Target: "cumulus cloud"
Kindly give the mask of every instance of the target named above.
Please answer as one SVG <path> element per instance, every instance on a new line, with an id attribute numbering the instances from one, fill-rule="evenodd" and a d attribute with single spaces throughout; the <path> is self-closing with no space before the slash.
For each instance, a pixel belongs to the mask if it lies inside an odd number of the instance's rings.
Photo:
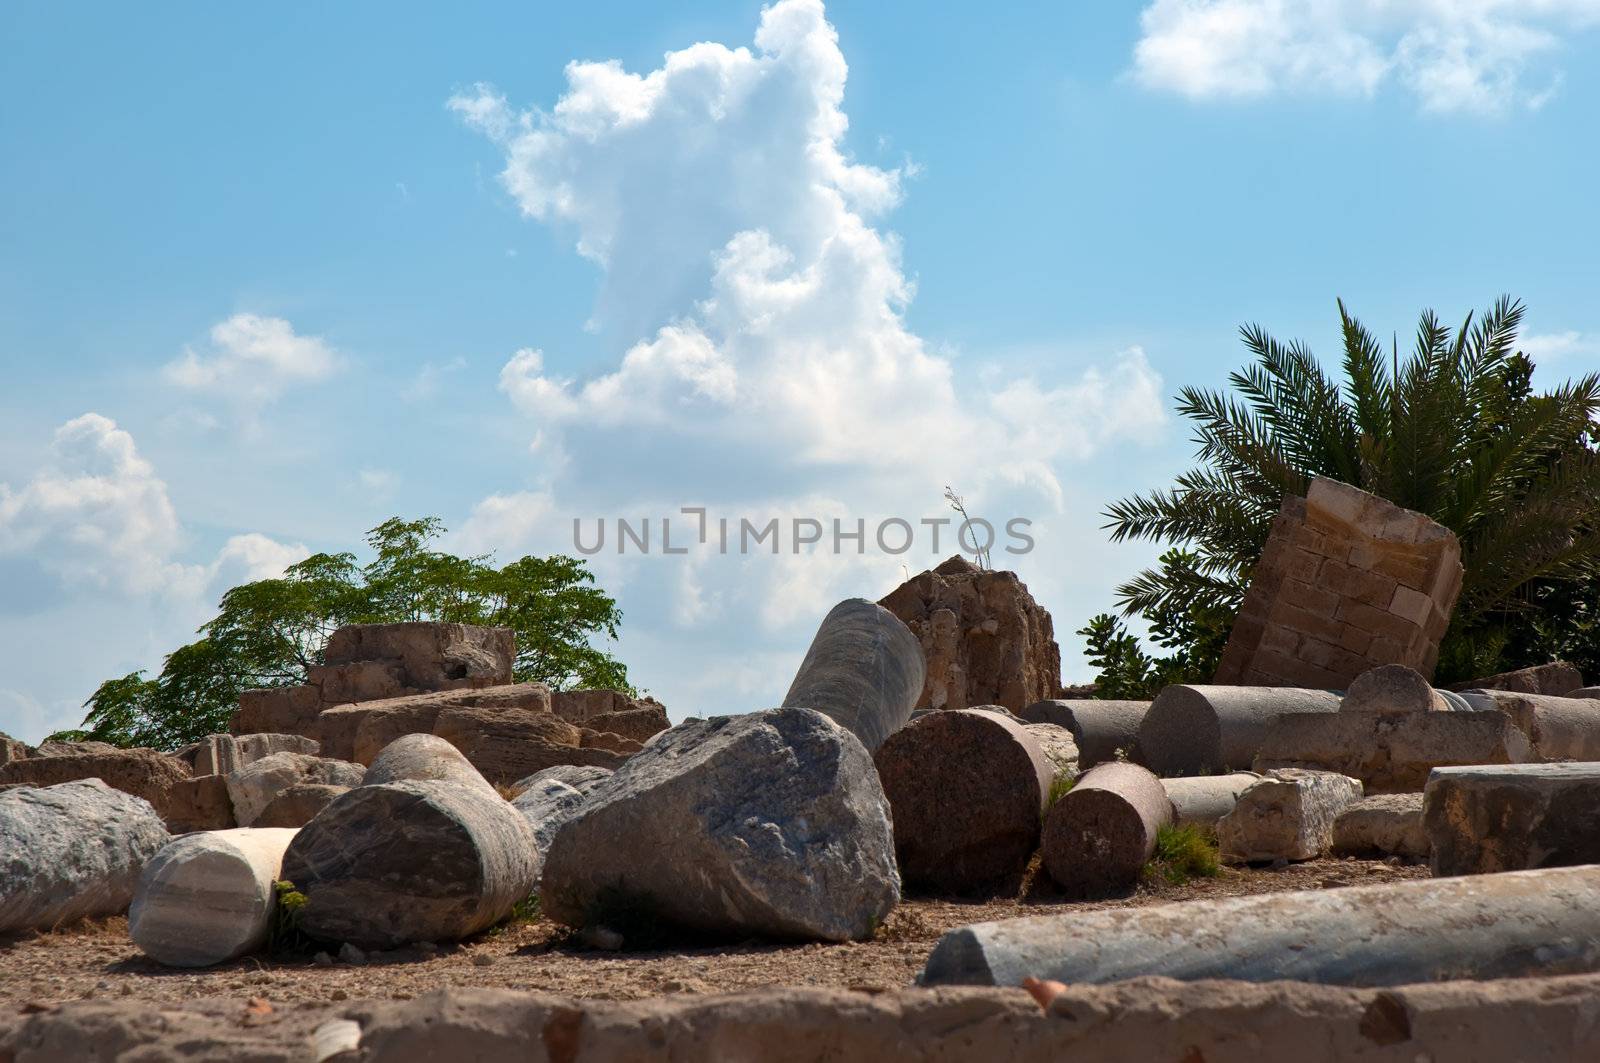
<path id="1" fill-rule="evenodd" d="M 501 372 L 500 387 L 544 432 L 565 427 L 668 430 L 798 462 L 976 480 L 1018 471 L 1046 495 L 1060 495 L 1052 461 L 1081 457 L 1118 439 L 1144 436 L 1162 419 L 1158 379 L 1140 352 L 1124 355 L 1060 389 L 1019 381 L 988 397 L 961 388 L 951 359 L 932 352 L 903 319 L 915 289 L 902 267 L 899 242 L 872 222 L 901 201 L 903 173 L 854 161 L 842 143 L 849 124 L 842 107 L 847 65 L 817 0 L 785 0 L 764 11 L 752 50 L 705 42 L 667 55 L 660 68 L 640 76 L 613 62 L 577 62 L 567 66 L 568 90 L 551 111 L 519 110 L 486 85 L 450 101 L 458 115 L 504 148 L 503 183 L 527 216 L 571 229 L 576 249 L 605 268 L 598 319 L 632 338 L 616 368 L 581 381 L 551 372 L 542 350 L 518 350 Z M 1053 432 L 1031 419 L 1042 414 L 1060 422 L 1064 411 L 1047 406 L 1092 394 L 1116 398 Z"/>
<path id="2" fill-rule="evenodd" d="M 1526 335 L 1519 340 L 1518 347 L 1538 364 L 1547 361 L 1555 361 L 1576 355 L 1600 354 L 1600 335 L 1572 330 L 1565 330 L 1560 332 Z"/>
<path id="3" fill-rule="evenodd" d="M 1280 91 L 1369 97 L 1391 82 L 1414 95 L 1424 111 L 1493 114 L 1540 107 L 1558 89 L 1560 74 L 1550 65 L 1566 36 L 1600 25 L 1600 0 L 1223 0 L 1154 0 L 1141 13 L 1142 35 L 1135 49 L 1133 74 L 1146 86 L 1196 98 L 1257 97 Z"/>
<path id="4" fill-rule="evenodd" d="M 29 559 L 70 587 L 85 587 L 136 595 L 156 593 L 189 598 L 208 590 L 223 576 L 253 579 L 282 572 L 283 567 L 308 555 L 304 545 L 287 546 L 255 533 L 232 537 L 211 562 L 189 564 L 178 557 L 186 541 L 165 483 L 138 450 L 132 436 L 107 417 L 90 412 L 63 424 L 55 433 L 47 465 L 18 490 L 0 482 L 0 554 Z"/>
<path id="5" fill-rule="evenodd" d="M 215 393 L 247 406 L 259 406 L 271 402 L 292 386 L 316 382 L 333 374 L 341 365 L 337 353 L 321 337 L 298 335 L 290 322 L 281 318 L 244 313 L 232 316 L 210 328 L 210 350 L 186 349 L 182 356 L 165 367 L 164 374 L 170 383 L 189 391 Z"/>

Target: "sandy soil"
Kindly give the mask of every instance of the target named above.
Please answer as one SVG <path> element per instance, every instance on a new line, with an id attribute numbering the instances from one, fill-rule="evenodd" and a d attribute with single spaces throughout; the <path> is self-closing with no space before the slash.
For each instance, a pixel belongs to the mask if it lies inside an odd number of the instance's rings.
<path id="1" fill-rule="evenodd" d="M 118 996 L 166 1004 L 201 997 L 260 998 L 278 1006 L 374 998 L 407 999 L 441 986 L 481 986 L 545 991 L 575 997 L 634 999 L 664 994 L 722 992 L 775 985 L 830 986 L 871 991 L 909 986 L 942 932 L 968 923 L 1014 916 L 1077 912 L 1225 896 L 1379 883 L 1427 876 L 1427 868 L 1352 860 L 1321 860 L 1275 869 L 1224 869 L 1219 877 L 1179 886 L 1143 885 L 1125 898 L 1075 903 L 1027 888 L 1020 897 L 973 902 L 912 897 L 901 904 L 871 942 L 777 946 L 752 943 L 715 947 L 681 947 L 651 951 L 604 951 L 588 947 L 546 919 L 504 927 L 457 946 L 411 948 L 372 955 L 362 965 L 304 957 L 254 958 L 202 971 L 173 971 L 148 961 L 129 941 L 125 919 L 0 940 L 0 1011 L 31 1011 L 69 1000 Z"/>

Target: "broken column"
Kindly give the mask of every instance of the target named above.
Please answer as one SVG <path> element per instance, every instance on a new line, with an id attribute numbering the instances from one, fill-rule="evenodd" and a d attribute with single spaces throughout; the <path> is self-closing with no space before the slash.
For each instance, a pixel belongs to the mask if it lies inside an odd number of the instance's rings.
<path id="1" fill-rule="evenodd" d="M 415 941 L 458 940 L 498 923 L 532 892 L 538 880 L 534 838 L 527 822 L 445 741 L 429 734 L 403 737 L 375 759 L 365 783 L 333 800 L 298 833 L 284 857 L 283 873 L 307 899 L 300 916 L 301 926 L 311 936 L 368 947 L 389 948 Z"/>
<path id="2" fill-rule="evenodd" d="M 243 827 L 255 827 L 262 814 L 280 794 L 297 785 L 311 784 L 349 788 L 361 784 L 365 773 L 361 765 L 301 753 L 281 752 L 268 755 L 238 768 L 227 776 L 226 785 L 237 823 Z"/>
<path id="3" fill-rule="evenodd" d="M 827 715 L 856 736 L 873 753 L 886 738 L 905 724 L 922 689 L 925 673 L 923 652 L 915 636 L 892 612 L 863 599 L 848 599 L 834 607 L 824 619 L 784 699 L 783 706 L 809 708 Z"/>
<path id="4" fill-rule="evenodd" d="M 1334 772 L 1283 769 L 1272 771 L 1246 788 L 1240 795 L 1235 808 L 1216 823 L 1221 858 L 1231 863 L 1314 859 L 1327 851 L 1332 844 L 1333 826 L 1340 813 L 1363 796 L 1361 782 Z"/>
<path id="5" fill-rule="evenodd" d="M 276 905 L 274 883 L 279 879 L 284 853 L 297 831 L 290 829 L 235 829 L 186 835 L 165 846 L 145 868 L 129 910 L 129 935 L 142 951 L 161 964 L 180 967 L 203 967 L 232 960 L 265 945 Z"/>
<path id="6" fill-rule="evenodd" d="M 958 894 L 996 888 L 1019 880 L 1038 844 L 1041 814 L 1057 770 L 1028 729 L 1007 715 L 980 709 L 933 711 L 889 737 L 873 759 L 892 813 L 895 853 L 906 886 Z"/>
<path id="7" fill-rule="evenodd" d="M 1600 863 L 1600 762 L 1442 768 L 1434 772 L 1424 794 L 1423 824 L 1432 848 L 1430 866 L 1435 876 L 1474 875 L 1500 871 Z"/>
<path id="8" fill-rule="evenodd" d="M 1215 683 L 1341 689 L 1363 672 L 1377 665 L 1399 663 L 1430 676 L 1463 579 L 1459 544 L 1453 533 L 1429 518 L 1335 480 L 1314 477 L 1305 498 L 1287 496 L 1273 525 L 1218 667 Z"/>
<path id="9" fill-rule="evenodd" d="M 1162 780 L 1162 785 L 1173 805 L 1176 823 L 1214 827 L 1217 822 L 1234 809 L 1241 794 L 1262 776 L 1252 772 L 1236 772 L 1224 775 L 1183 777 Z"/>
<path id="10" fill-rule="evenodd" d="M 1575 760 L 1580 761 L 1600 761 L 1600 699 L 1594 699 L 1493 690 L 1469 690 L 1460 695 L 1476 707 L 1497 709 L 1506 714 L 1529 739 L 1534 755 L 1530 759 L 1545 761 Z"/>
<path id="11" fill-rule="evenodd" d="M 1406 860 L 1426 860 L 1430 847 L 1423 821 L 1423 793 L 1398 793 L 1365 797 L 1347 806 L 1334 822 L 1331 851 L 1334 855 L 1370 858 L 1396 856 Z"/>
<path id="12" fill-rule="evenodd" d="M 116 915 L 126 911 L 144 865 L 170 840 L 163 822 L 147 801 L 112 788 L 95 777 L 43 787 L 19 787 L 0 792 L 0 933 L 64 925 L 83 918 Z"/>
<path id="13" fill-rule="evenodd" d="M 1231 979 L 1253 982 L 1285 980 L 1349 986 L 1393 986 L 1454 979 L 1498 979 L 1600 971 L 1600 935 L 1595 932 L 1595 912 L 1600 909 L 1600 867 L 1589 866 L 1346 888 L 1291 892 L 979 923 L 945 933 L 931 954 L 918 981 L 925 985 L 1018 985 L 1026 976 L 1072 983 L 1105 983 L 1150 976 L 1184 980 Z"/>
<path id="14" fill-rule="evenodd" d="M 1124 887 L 1136 881 L 1141 870 L 1154 854 L 1158 830 L 1173 822 L 1173 808 L 1158 777 L 1138 765 L 1112 762 L 1098 766 L 1079 777 L 1072 789 L 1053 804 L 1046 815 L 1042 833 L 1041 855 L 1044 868 L 1057 883 L 1070 890 L 1095 892 Z"/>
<path id="15" fill-rule="evenodd" d="M 1087 770 L 1099 764 L 1120 759 L 1142 763 L 1137 744 L 1139 726 L 1152 705 L 1149 701 L 1053 699 L 1035 702 L 1021 711 L 1022 718 L 1034 723 L 1050 723 L 1065 727 L 1071 732 L 1078 747 L 1080 770 Z"/>
<path id="16" fill-rule="evenodd" d="M 1269 726 L 1280 717 L 1305 713 L 1331 714 L 1339 709 L 1340 696 L 1333 691 L 1287 688 L 1172 685 L 1160 691 L 1140 725 L 1138 742 L 1145 764 L 1161 776 L 1203 775 L 1250 769 Z"/>

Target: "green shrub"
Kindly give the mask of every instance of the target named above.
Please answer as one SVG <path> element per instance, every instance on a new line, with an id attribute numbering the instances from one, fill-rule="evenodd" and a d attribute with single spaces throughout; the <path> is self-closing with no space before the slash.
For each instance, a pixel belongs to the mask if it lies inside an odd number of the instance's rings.
<path id="1" fill-rule="evenodd" d="M 1216 842 L 1209 831 L 1195 824 L 1164 826 L 1158 830 L 1155 855 L 1143 870 L 1146 881 L 1160 879 L 1172 885 L 1182 885 L 1196 878 L 1216 877 L 1220 869 L 1219 852 Z"/>

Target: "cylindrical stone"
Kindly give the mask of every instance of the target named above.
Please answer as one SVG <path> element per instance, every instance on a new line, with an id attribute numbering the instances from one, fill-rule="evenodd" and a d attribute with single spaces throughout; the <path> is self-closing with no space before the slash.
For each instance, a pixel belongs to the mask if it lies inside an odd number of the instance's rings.
<path id="1" fill-rule="evenodd" d="M 1227 979 L 1255 982 L 1286 980 L 1346 986 L 1394 986 L 1454 979 L 1486 980 L 1600 971 L 1600 938 L 1594 913 L 1600 909 L 1600 865 L 1183 902 L 1142 908 L 1023 918 L 971 925 L 946 933 L 930 955 L 919 981 L 923 984 L 1017 985 L 1028 976 L 1071 983 L 1105 983 L 1143 977 L 1164 977 L 1182 980 Z"/>
<path id="2" fill-rule="evenodd" d="M 1420 672 L 1400 664 L 1389 664 L 1370 669 L 1354 679 L 1342 698 L 1341 711 L 1357 711 L 1393 715 L 1432 711 L 1447 711 L 1452 707 Z"/>
<path id="3" fill-rule="evenodd" d="M 308 898 L 299 918 L 302 930 L 315 937 L 370 948 L 389 948 L 415 941 L 458 940 L 501 921 L 536 888 L 538 873 L 532 830 L 523 816 L 485 784 L 473 785 L 431 779 L 363 785 L 338 797 L 300 831 L 284 857 L 283 876 Z"/>
<path id="4" fill-rule="evenodd" d="M 1056 770 L 1025 727 L 1010 717 L 978 708 L 933 712 L 889 737 L 873 759 L 892 813 L 896 858 L 906 886 L 942 892 L 964 893 L 999 888 L 1019 879 L 1038 844 L 1041 813 Z"/>
<path id="5" fill-rule="evenodd" d="M 1150 701 L 1121 700 L 1052 699 L 1037 702 L 1022 710 L 1021 717 L 1033 723 L 1052 723 L 1067 728 L 1072 734 L 1079 750 L 1079 769 L 1085 771 L 1101 763 L 1124 759 L 1137 763 L 1142 762 L 1138 747 L 1139 726 L 1151 705 Z"/>
<path id="6" fill-rule="evenodd" d="M 263 829 L 243 828 L 186 835 L 165 846 L 145 868 L 129 911 L 129 936 L 148 956 L 167 966 L 204 967 L 231 960 L 258 949 L 267 939 L 276 904 L 274 884 L 279 878 L 284 853 L 297 832 L 292 829 Z"/>
<path id="7" fill-rule="evenodd" d="M 1142 868 L 1154 854 L 1159 829 L 1173 823 L 1173 806 L 1156 775 L 1137 765 L 1114 762 L 1100 765 L 1083 774 L 1068 793 L 1059 798 L 1046 814 L 1041 843 L 1043 867 L 1057 883 L 1071 890 L 1098 891 L 1123 887 L 1136 881 Z"/>
<path id="8" fill-rule="evenodd" d="M 833 608 L 824 619 L 784 699 L 783 706 L 811 708 L 833 719 L 860 739 L 869 752 L 875 752 L 885 739 L 903 726 L 922 691 L 927 665 L 918 639 L 903 622 L 883 607 L 864 599 L 847 599 Z"/>
<path id="9" fill-rule="evenodd" d="M 1234 809 L 1241 793 L 1262 776 L 1252 772 L 1235 772 L 1223 775 L 1184 777 L 1162 780 L 1162 785 L 1173 805 L 1176 823 L 1212 826 Z"/>
<path id="10" fill-rule="evenodd" d="M 1475 705 L 1492 706 L 1505 713 L 1528 737 L 1537 758 L 1542 761 L 1600 761 L 1600 699 L 1533 694 L 1494 690 L 1476 690 L 1463 692 L 1468 701 Z"/>
<path id="11" fill-rule="evenodd" d="M 1229 686 L 1171 685 L 1160 692 L 1140 725 L 1139 744 L 1144 763 L 1161 776 L 1202 775 L 1249 769 L 1269 725 L 1281 716 L 1299 713 L 1334 712 L 1340 708 L 1340 695 L 1332 691 L 1306 689 Z"/>
<path id="12" fill-rule="evenodd" d="M 364 775 L 363 786 L 404 781 L 448 781 L 496 792 L 483 776 L 454 745 L 443 738 L 427 733 L 415 733 L 402 736 L 390 743 L 376 756 Z"/>
<path id="13" fill-rule="evenodd" d="M 170 839 L 165 825 L 148 801 L 109 787 L 97 777 L 42 787 L 18 787 L 0 793 L 0 932 L 60 926 L 85 918 L 117 915 L 127 910 L 143 867 Z"/>

